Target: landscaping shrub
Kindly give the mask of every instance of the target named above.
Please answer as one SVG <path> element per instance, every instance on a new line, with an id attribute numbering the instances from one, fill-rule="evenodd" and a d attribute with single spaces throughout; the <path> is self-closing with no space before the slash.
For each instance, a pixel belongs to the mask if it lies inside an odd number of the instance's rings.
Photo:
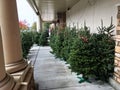
<path id="1" fill-rule="evenodd" d="M 79 74 L 81 74 L 82 73 L 84 77 L 88 77 L 86 76 L 92 74 L 92 72 L 91 72 L 94 66 L 93 61 L 91 59 L 92 55 L 91 57 L 91 52 L 90 48 L 91 48 L 89 40 L 90 36 L 91 36 L 90 33 L 89 29 L 85 26 L 84 28 L 81 28 L 77 35 L 78 35 L 76 39 L 74 40 L 71 50 L 69 57 L 67 61 L 69 62 L 67 63 L 70 63 L 72 71 L 77 72 Z"/>
<path id="2" fill-rule="evenodd" d="M 42 31 L 40 36 L 38 40 L 39 40 L 39 45 L 43 46 L 47 46 L 48 44 L 48 36 L 49 38 L 48 30 L 43 30 L 45 31 Z"/>
<path id="3" fill-rule="evenodd" d="M 33 33 L 28 31 L 22 31 L 21 34 L 22 45 L 23 55 L 24 59 L 25 57 L 26 59 L 29 52 L 29 50 L 33 44 L 34 43 L 33 38 Z"/>
<path id="4" fill-rule="evenodd" d="M 27 56 L 29 52 L 29 50 L 33 44 L 35 44 L 39 45 L 44 46 L 48 45 L 48 32 L 46 31 L 40 32 L 26 31 L 21 31 L 21 37 L 22 43 L 23 57 L 26 58 L 27 58 Z"/>
<path id="5" fill-rule="evenodd" d="M 39 40 L 41 36 L 41 33 L 39 32 L 32 32 L 33 34 L 33 42 L 38 45 L 39 45 Z"/>
<path id="6" fill-rule="evenodd" d="M 49 43 L 52 49 L 51 53 L 55 54 L 56 48 L 55 50 L 56 46 L 55 42 L 57 33 L 57 29 L 51 31 L 50 39 L 50 43 Z"/>
<path id="7" fill-rule="evenodd" d="M 78 73 L 79 74 L 83 74 L 84 79 L 85 78 L 89 78 L 89 76 L 95 76 L 104 81 L 108 81 L 108 79 L 112 74 L 114 70 L 114 52 L 115 42 L 112 38 L 113 35 L 112 34 L 114 26 L 112 23 L 112 19 L 111 18 L 111 23 L 108 27 L 104 26 L 103 25 L 103 21 L 101 21 L 101 26 L 97 27 L 98 33 L 95 33 L 91 34 L 89 29 L 86 25 L 82 28 L 79 30 L 78 30 L 75 28 L 66 28 L 62 31 L 56 30 L 52 31 L 50 39 L 50 45 L 53 51 L 52 51 L 56 56 L 57 57 L 61 58 L 69 63 L 72 70 L 73 71 Z"/>
<path id="8" fill-rule="evenodd" d="M 53 50 L 52 54 L 53 52 L 56 56 L 57 57 L 61 58 L 61 52 L 63 45 L 63 43 L 62 43 L 64 40 L 64 30 L 60 30 L 56 29 L 57 30 L 53 30 L 51 33 L 50 42 L 51 40 L 50 44 L 53 49 Z"/>
<path id="9" fill-rule="evenodd" d="M 96 71 L 94 71 L 96 76 L 97 76 L 102 80 L 103 80 L 107 81 L 110 76 L 111 76 L 114 71 L 114 52 L 115 42 L 112 38 L 113 34 L 112 36 L 113 28 L 115 27 L 112 23 L 112 17 L 111 19 L 111 23 L 108 27 L 104 26 L 103 25 L 103 21 L 101 21 L 101 27 L 98 27 L 99 34 L 97 36 L 97 42 L 96 40 L 97 44 L 97 47 L 96 47 L 98 51 L 97 52 L 98 56 L 99 54 L 98 62 L 100 63 L 97 63 L 97 67 Z"/>
<path id="10" fill-rule="evenodd" d="M 76 27 L 75 29 L 75 27 L 71 29 L 69 28 L 65 28 L 64 34 L 63 38 L 64 36 L 64 41 L 62 43 L 63 47 L 61 49 L 61 54 L 62 58 L 66 61 L 69 57 L 71 55 L 69 55 L 72 47 L 70 46 L 72 46 L 74 41 L 77 37 Z"/>

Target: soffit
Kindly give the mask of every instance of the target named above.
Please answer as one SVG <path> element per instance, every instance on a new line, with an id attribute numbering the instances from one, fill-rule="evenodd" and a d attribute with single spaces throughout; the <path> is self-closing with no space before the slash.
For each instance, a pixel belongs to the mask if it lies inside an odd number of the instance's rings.
<path id="1" fill-rule="evenodd" d="M 58 12 L 64 12 L 71 8 L 73 6 L 79 1 L 81 0 L 35 0 L 36 5 L 41 15 L 42 20 L 45 21 L 51 21 L 55 19 L 56 19 L 57 16 L 56 16 Z M 32 0 L 27 0 L 30 1 Z"/>

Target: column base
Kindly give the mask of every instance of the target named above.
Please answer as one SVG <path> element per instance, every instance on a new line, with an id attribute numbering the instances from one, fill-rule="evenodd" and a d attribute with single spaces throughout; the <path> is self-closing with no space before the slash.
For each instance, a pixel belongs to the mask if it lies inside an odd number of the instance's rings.
<path id="1" fill-rule="evenodd" d="M 7 74 L 6 73 L 6 77 L 1 81 L 0 82 L 0 90 L 13 90 L 14 86 L 15 86 L 15 82 L 12 76 L 11 76 Z"/>
<path id="2" fill-rule="evenodd" d="M 28 64 L 27 61 L 26 61 L 22 59 L 22 60 L 19 61 L 14 63 L 5 65 L 6 69 L 7 72 L 11 74 L 12 73 L 14 73 L 22 70 L 26 68 Z"/>
<path id="3" fill-rule="evenodd" d="M 20 84 L 19 89 L 20 90 L 35 90 L 35 85 L 34 81 L 33 70 L 34 72 L 32 65 L 31 67 L 31 62 L 28 62 L 28 66 L 23 70 L 19 72 L 13 73 L 11 74 L 14 78 L 15 81 Z"/>
<path id="4" fill-rule="evenodd" d="M 21 77 L 21 79 L 24 78 L 21 82 L 21 86 L 20 86 L 19 90 L 35 90 L 35 86 L 33 74 L 33 68 L 30 67 L 26 74 L 25 75 L 24 77 L 24 73 Z"/>

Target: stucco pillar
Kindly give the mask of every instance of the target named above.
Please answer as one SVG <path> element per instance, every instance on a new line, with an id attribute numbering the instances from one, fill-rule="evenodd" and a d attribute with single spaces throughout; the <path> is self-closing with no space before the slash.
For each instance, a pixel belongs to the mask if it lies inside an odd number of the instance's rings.
<path id="1" fill-rule="evenodd" d="M 3 48 L 2 44 L 1 33 L 0 34 L 0 90 L 12 90 L 15 84 L 15 83 L 12 77 L 7 74 L 5 70 L 4 58 L 3 53 Z"/>
<path id="2" fill-rule="evenodd" d="M 0 0 L 0 18 L 1 30 L 3 42 L 3 46 L 4 54 L 5 62 L 6 70 L 10 73 L 16 72 L 21 70 L 25 68 L 27 65 L 27 63 L 24 59 L 23 61 L 22 52 L 21 44 L 20 35 L 19 26 L 18 19 L 17 8 L 16 4 L 16 0 Z"/>
<path id="3" fill-rule="evenodd" d="M 62 13 L 57 13 L 58 23 L 57 21 L 58 25 L 58 28 L 63 29 L 65 28 L 66 24 L 66 13 L 64 12 Z"/>
<path id="4" fill-rule="evenodd" d="M 39 15 L 37 17 L 37 32 L 40 32 L 42 28 L 42 21 Z"/>

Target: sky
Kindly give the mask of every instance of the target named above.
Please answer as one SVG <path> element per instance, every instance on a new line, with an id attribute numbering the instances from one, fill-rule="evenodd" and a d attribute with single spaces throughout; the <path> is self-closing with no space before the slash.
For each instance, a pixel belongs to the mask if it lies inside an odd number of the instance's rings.
<path id="1" fill-rule="evenodd" d="M 29 25 L 30 26 L 35 22 L 37 21 L 37 17 L 35 13 L 28 3 L 27 0 L 17 0 L 17 5 L 18 13 L 19 21 L 24 21 L 25 20 Z"/>

